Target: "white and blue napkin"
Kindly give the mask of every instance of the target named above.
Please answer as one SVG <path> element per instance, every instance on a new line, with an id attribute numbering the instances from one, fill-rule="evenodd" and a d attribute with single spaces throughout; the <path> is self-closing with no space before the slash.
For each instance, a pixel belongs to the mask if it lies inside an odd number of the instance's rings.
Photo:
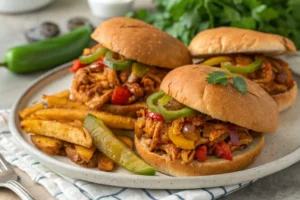
<path id="1" fill-rule="evenodd" d="M 136 199 L 151 200 L 189 200 L 193 199 L 198 200 L 210 200 L 222 197 L 232 193 L 251 184 L 254 181 L 228 186 L 211 188 L 186 190 L 168 190 L 164 189 L 160 190 L 124 188 L 111 186 L 102 185 L 75 179 L 53 172 L 38 161 L 24 150 L 20 148 L 14 139 L 11 135 L 7 124 L 8 120 L 9 110 L 0 110 L 0 152 L 9 163 L 27 173 L 30 178 L 35 182 L 42 185 L 55 199 L 62 200 L 89 200 L 112 199 L 119 200 L 128 199 L 132 200 Z"/>

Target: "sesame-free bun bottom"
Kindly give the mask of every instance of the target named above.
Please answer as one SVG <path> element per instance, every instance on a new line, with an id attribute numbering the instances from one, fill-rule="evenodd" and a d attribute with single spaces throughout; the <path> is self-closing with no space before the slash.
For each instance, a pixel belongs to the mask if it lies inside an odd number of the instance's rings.
<path id="1" fill-rule="evenodd" d="M 150 165 L 159 171 L 163 173 L 168 174 L 174 176 L 198 176 L 220 174 L 238 171 L 242 170 L 254 162 L 261 152 L 263 148 L 264 144 L 264 138 L 262 133 L 258 136 L 254 137 L 253 143 L 248 146 L 242 150 L 237 150 L 232 153 L 233 157 L 232 161 L 220 158 L 213 156 L 209 156 L 205 162 L 200 162 L 196 160 L 190 163 L 185 163 L 179 159 L 171 161 L 166 154 L 161 155 L 154 152 L 150 152 L 148 148 L 143 145 L 143 136 L 140 139 L 135 136 L 135 144 L 138 154 Z"/>

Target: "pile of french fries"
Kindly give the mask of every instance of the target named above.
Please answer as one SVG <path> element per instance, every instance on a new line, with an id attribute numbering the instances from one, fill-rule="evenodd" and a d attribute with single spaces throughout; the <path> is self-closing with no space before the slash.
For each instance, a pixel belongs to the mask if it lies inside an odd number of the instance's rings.
<path id="1" fill-rule="evenodd" d="M 70 160 L 79 165 L 90 168 L 97 168 L 103 171 L 110 171 L 114 169 L 115 163 L 94 147 L 90 133 L 84 128 L 83 123 L 86 116 L 90 113 L 98 117 L 110 128 L 134 130 L 135 119 L 130 117 L 121 116 L 95 110 L 91 110 L 83 104 L 70 100 L 70 90 L 65 90 L 51 96 L 43 95 L 43 101 L 22 110 L 18 113 L 21 119 L 21 126 L 27 133 L 31 134 L 31 141 L 36 147 L 47 154 L 54 155 L 67 156 Z M 119 139 L 132 149 L 133 148 L 133 144 L 132 140 L 124 136 L 117 136 Z"/>

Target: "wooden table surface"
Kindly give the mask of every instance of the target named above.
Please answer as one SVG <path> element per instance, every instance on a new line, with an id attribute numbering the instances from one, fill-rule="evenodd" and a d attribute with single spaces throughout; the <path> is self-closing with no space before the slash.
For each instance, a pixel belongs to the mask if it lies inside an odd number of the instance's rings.
<path id="1" fill-rule="evenodd" d="M 18 45 L 27 43 L 23 34 L 24 30 L 28 29 L 44 21 L 49 20 L 58 23 L 63 33 L 67 31 L 67 22 L 70 17 L 81 16 L 87 17 L 96 25 L 100 24 L 102 20 L 92 16 L 88 7 L 86 0 L 56 0 L 54 3 L 45 8 L 35 12 L 16 15 L 12 15 L 0 14 L 0 20 L 1 24 L 0 33 L 0 59 L 9 48 Z M 252 185 L 230 195 L 224 199 L 230 200 L 233 199 L 240 199 L 255 200 L 259 199 L 274 200 L 289 199 L 287 200 L 300 199 L 300 163 L 298 163 L 278 173 L 269 176 L 256 182 Z M 39 73 L 24 75 L 16 75 L 3 68 L 0 68 L 0 109 L 6 109 L 11 107 L 14 100 L 31 82 L 43 72 Z M 21 179 L 20 181 L 33 195 L 36 199 L 49 200 L 53 199 L 43 187 L 33 182 L 25 173 L 18 169 L 15 169 Z M 0 200 L 14 200 L 19 199 L 14 193 L 7 189 L 0 188 Z M 145 7 L 147 8 L 151 7 L 151 0 L 136 0 L 134 8 Z"/>

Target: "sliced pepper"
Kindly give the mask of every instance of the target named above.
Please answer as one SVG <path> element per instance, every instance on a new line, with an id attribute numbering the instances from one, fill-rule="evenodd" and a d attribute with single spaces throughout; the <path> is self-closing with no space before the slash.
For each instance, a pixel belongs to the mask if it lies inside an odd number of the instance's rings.
<path id="1" fill-rule="evenodd" d="M 203 145 L 204 146 L 200 146 L 196 149 L 195 154 L 196 159 L 200 162 L 205 162 L 207 158 L 207 147 Z"/>
<path id="2" fill-rule="evenodd" d="M 140 78 L 141 78 L 148 72 L 149 68 L 148 69 L 147 65 L 140 63 L 137 62 L 133 63 L 132 67 L 132 71 L 134 75 Z"/>
<path id="3" fill-rule="evenodd" d="M 106 66 L 111 68 L 115 70 L 124 70 L 129 68 L 132 66 L 132 62 L 134 61 L 128 60 L 121 60 L 120 58 L 120 60 L 113 58 L 113 52 L 111 51 L 107 51 L 104 58 L 104 63 Z"/>
<path id="4" fill-rule="evenodd" d="M 152 119 L 160 121 L 164 121 L 164 120 L 163 116 L 157 113 L 151 112 L 147 112 L 146 115 L 146 117 L 152 118 Z"/>
<path id="5" fill-rule="evenodd" d="M 184 136 L 180 135 L 176 135 L 173 133 L 173 129 L 171 126 L 168 131 L 168 135 L 171 141 L 178 147 L 182 149 L 194 149 L 195 147 L 195 142 L 191 140 L 185 138 Z"/>
<path id="6" fill-rule="evenodd" d="M 79 59 L 77 59 L 73 61 L 73 65 L 72 66 L 69 70 L 69 71 L 74 73 L 81 68 L 83 68 L 85 65 L 81 63 Z"/>
<path id="7" fill-rule="evenodd" d="M 159 103 L 164 106 L 167 104 L 168 104 L 168 103 L 172 98 L 172 97 L 166 94 L 165 95 L 157 101 L 159 102 Z"/>
<path id="8" fill-rule="evenodd" d="M 212 66 L 220 64 L 223 62 L 231 61 L 232 59 L 231 57 L 227 56 L 218 56 L 216 57 L 210 58 L 202 62 L 201 64 Z"/>
<path id="9" fill-rule="evenodd" d="M 109 49 L 107 49 L 103 47 L 101 48 L 100 48 L 94 53 L 90 55 L 84 56 L 79 57 L 80 62 L 84 64 L 89 64 L 94 62 L 98 60 L 99 56 L 100 57 L 106 56 L 105 55 L 108 50 Z"/>
<path id="10" fill-rule="evenodd" d="M 151 112 L 160 113 L 159 109 L 158 108 L 155 104 L 158 100 L 164 96 L 166 94 L 162 91 L 157 91 L 159 92 L 154 93 L 148 97 L 146 102 L 148 107 L 149 108 Z"/>
<path id="11" fill-rule="evenodd" d="M 128 100 L 132 95 L 130 91 L 127 87 L 117 86 L 114 90 L 112 97 L 112 102 L 113 104 L 122 105 L 126 104 Z"/>
<path id="12" fill-rule="evenodd" d="M 226 69 L 232 73 L 241 73 L 243 74 L 252 73 L 258 70 L 261 66 L 263 62 L 263 59 L 259 58 L 258 59 L 254 59 L 256 60 L 252 63 L 248 65 L 239 67 L 231 64 L 227 62 L 221 63 L 221 67 Z"/>
<path id="13" fill-rule="evenodd" d="M 192 115 L 196 113 L 196 111 L 188 107 L 183 108 L 179 110 L 173 110 L 175 111 L 171 110 L 173 111 L 168 110 L 159 102 L 158 101 L 158 106 L 159 112 L 164 118 L 164 119 L 168 120 L 182 117 L 186 117 Z"/>
<path id="14" fill-rule="evenodd" d="M 215 153 L 217 156 L 228 160 L 232 160 L 233 159 L 232 156 L 229 145 L 223 141 L 220 142 L 214 145 L 214 149 Z"/>

